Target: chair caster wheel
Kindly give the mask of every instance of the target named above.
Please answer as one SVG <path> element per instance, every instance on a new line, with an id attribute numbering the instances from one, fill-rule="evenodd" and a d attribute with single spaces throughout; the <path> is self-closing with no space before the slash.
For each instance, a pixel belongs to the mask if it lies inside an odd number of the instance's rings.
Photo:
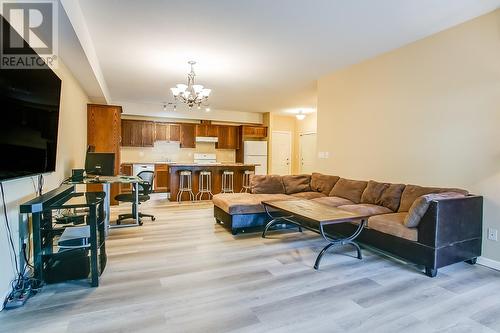
<path id="1" fill-rule="evenodd" d="M 154 221 L 157 219 L 155 217 L 151 217 L 151 220 Z"/>
<path id="2" fill-rule="evenodd" d="M 464 261 L 467 263 L 471 265 L 475 265 L 477 262 L 477 258 L 478 257 L 474 258 Z"/>
<path id="3" fill-rule="evenodd" d="M 116 221 L 117 226 L 118 225 L 121 225 L 121 221 Z"/>
<path id="4" fill-rule="evenodd" d="M 143 224 L 142 220 L 139 220 L 139 225 L 142 226 Z"/>

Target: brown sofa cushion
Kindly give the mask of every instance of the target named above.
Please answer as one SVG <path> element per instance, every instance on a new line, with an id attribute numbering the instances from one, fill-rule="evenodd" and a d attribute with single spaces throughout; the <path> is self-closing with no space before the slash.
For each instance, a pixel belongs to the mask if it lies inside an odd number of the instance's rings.
<path id="1" fill-rule="evenodd" d="M 382 183 L 371 180 L 368 182 L 366 187 L 362 194 L 361 201 L 361 203 L 373 204 L 377 204 L 377 203 L 386 189 L 388 188 L 390 184 L 388 183 Z"/>
<path id="2" fill-rule="evenodd" d="M 301 192 L 307 192 L 311 191 L 310 183 L 311 179 L 311 175 L 286 175 L 282 177 L 282 181 L 284 185 L 286 194 L 291 194 Z"/>
<path id="3" fill-rule="evenodd" d="M 395 212 L 397 211 L 400 204 L 402 194 L 405 188 L 405 184 L 391 184 L 383 193 L 377 204 L 381 205 L 390 209 Z"/>
<path id="4" fill-rule="evenodd" d="M 326 175 L 319 173 L 312 173 L 311 178 L 311 190 L 313 191 L 320 192 L 326 195 L 329 195 L 333 187 L 340 178 L 340 177 L 336 176 Z"/>
<path id="5" fill-rule="evenodd" d="M 335 196 L 344 198 L 350 200 L 355 203 L 360 203 L 361 197 L 362 194 L 367 185 L 366 181 L 351 180 L 342 178 L 340 178 L 336 183 L 333 188 L 329 195 L 330 196 Z"/>
<path id="6" fill-rule="evenodd" d="M 278 175 L 251 175 L 250 180 L 251 192 L 255 194 L 285 194 L 285 189 L 282 181 L 282 177 Z"/>
<path id="7" fill-rule="evenodd" d="M 399 213 L 394 213 L 378 215 L 373 216 L 368 219 L 368 227 L 377 231 L 412 241 L 418 241 L 418 232 L 417 228 L 409 228 L 404 225 L 405 216 L 409 213 L 403 212 Z"/>
<path id="8" fill-rule="evenodd" d="M 263 201 L 270 200 L 292 200 L 297 198 L 283 194 L 261 194 L 239 193 L 222 193 L 214 195 L 213 200 L 214 205 L 220 208 L 230 215 L 241 214 L 252 214 L 265 212 L 264 206 L 260 203 Z"/>
<path id="9" fill-rule="evenodd" d="M 353 205 L 346 205 L 340 206 L 337 208 L 341 209 L 354 213 L 370 216 L 381 214 L 394 213 L 389 208 L 377 205 L 371 204 L 357 204 Z"/>
<path id="10" fill-rule="evenodd" d="M 324 194 L 319 192 L 309 191 L 307 192 L 302 192 L 291 194 L 291 196 L 298 198 L 310 200 L 311 199 L 326 197 L 328 197 Z"/>
<path id="11" fill-rule="evenodd" d="M 353 201 L 344 198 L 338 197 L 322 197 L 320 198 L 316 198 L 311 200 L 331 207 L 336 207 L 344 205 L 351 205 L 355 203 Z"/>
<path id="12" fill-rule="evenodd" d="M 423 217 L 427 210 L 429 206 L 431 201 L 436 200 L 440 200 L 453 198 L 464 197 L 464 194 L 455 192 L 444 192 L 442 193 L 434 193 L 423 195 L 419 197 L 415 200 L 410 208 L 408 213 L 404 220 L 404 224 L 406 227 L 413 228 L 418 226 L 422 217 Z"/>
<path id="13" fill-rule="evenodd" d="M 367 186 L 363 192 L 361 199 L 361 203 L 373 204 L 383 206 L 395 212 L 398 208 L 403 190 L 405 186 L 404 184 L 399 184 L 381 183 L 374 181 L 370 180 L 367 185 Z"/>
<path id="14" fill-rule="evenodd" d="M 446 188 L 428 187 L 424 187 L 416 185 L 406 185 L 401 197 L 401 202 L 399 207 L 398 212 L 408 212 L 411 206 L 416 199 L 421 196 L 432 193 L 454 192 L 461 193 L 467 196 L 468 191 L 461 189 Z"/>

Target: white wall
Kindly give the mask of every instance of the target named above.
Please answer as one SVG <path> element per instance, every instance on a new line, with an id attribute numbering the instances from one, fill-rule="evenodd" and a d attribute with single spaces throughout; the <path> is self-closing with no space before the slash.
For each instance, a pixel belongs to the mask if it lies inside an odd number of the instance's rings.
<path id="1" fill-rule="evenodd" d="M 484 227 L 500 228 L 500 10 L 491 13 L 430 37 L 320 79 L 318 87 L 318 151 L 329 152 L 329 159 L 319 159 L 317 165 L 320 171 L 358 179 L 388 181 L 463 188 L 484 196 Z M 500 242 L 488 241 L 485 236 L 483 243 L 485 257 L 500 261 Z"/>
<path id="2" fill-rule="evenodd" d="M 69 176 L 72 168 L 83 168 L 85 158 L 87 131 L 86 106 L 88 98 L 78 83 L 60 59 L 59 68 L 55 71 L 62 81 L 58 139 L 56 172 L 44 175 L 45 180 L 44 193 L 59 186 L 62 180 Z M 35 193 L 32 181 L 30 177 L 16 180 L 4 182 L 4 186 L 9 220 L 13 235 L 15 246 L 19 247 L 19 236 L 18 232 L 20 220 L 19 209 L 20 204 L 35 197 Z M 2 303 L 4 298 L 10 290 L 10 282 L 15 276 L 15 267 L 10 255 L 11 251 L 9 247 L 4 216 L 0 214 L 0 295 Z M 18 247 L 15 253 L 19 253 Z"/>

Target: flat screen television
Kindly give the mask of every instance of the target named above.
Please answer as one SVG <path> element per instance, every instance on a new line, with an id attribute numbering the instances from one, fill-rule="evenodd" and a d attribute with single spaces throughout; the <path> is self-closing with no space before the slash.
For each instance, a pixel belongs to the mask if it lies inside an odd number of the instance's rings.
<path id="1" fill-rule="evenodd" d="M 0 155 L 0 181 L 55 171 L 58 131 L 59 113 L 61 86 L 61 79 L 48 67 L 44 69 L 0 69 Z M 2 24 L 9 24 L 5 21 L 2 16 Z"/>

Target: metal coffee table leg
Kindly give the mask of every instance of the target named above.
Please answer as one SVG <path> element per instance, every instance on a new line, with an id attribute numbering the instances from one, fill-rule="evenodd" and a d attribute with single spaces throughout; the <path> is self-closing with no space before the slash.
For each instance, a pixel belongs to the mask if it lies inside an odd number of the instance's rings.
<path id="1" fill-rule="evenodd" d="M 298 227 L 300 232 L 302 232 L 302 229 L 300 225 L 292 220 L 290 219 L 294 217 L 293 215 L 287 216 L 278 216 L 276 217 L 271 214 L 269 210 L 267 205 L 264 204 L 264 206 L 266 213 L 272 220 L 266 224 L 262 234 L 262 238 L 265 238 L 266 232 L 274 225 L 280 223 L 278 222 L 292 224 Z"/>
<path id="2" fill-rule="evenodd" d="M 324 247 L 318 256 L 315 262 L 314 269 L 319 269 L 320 262 L 323 256 L 330 247 L 338 245 L 345 245 L 349 244 L 355 247 L 357 251 L 357 258 L 362 260 L 362 255 L 361 250 L 358 244 L 354 241 L 359 235 L 362 231 L 366 224 L 366 220 L 364 218 L 358 225 L 358 227 L 354 233 L 350 236 L 346 238 L 342 238 L 336 239 L 330 238 L 324 231 L 324 225 L 327 225 L 331 223 L 320 223 L 320 233 L 322 236 L 329 244 Z"/>

